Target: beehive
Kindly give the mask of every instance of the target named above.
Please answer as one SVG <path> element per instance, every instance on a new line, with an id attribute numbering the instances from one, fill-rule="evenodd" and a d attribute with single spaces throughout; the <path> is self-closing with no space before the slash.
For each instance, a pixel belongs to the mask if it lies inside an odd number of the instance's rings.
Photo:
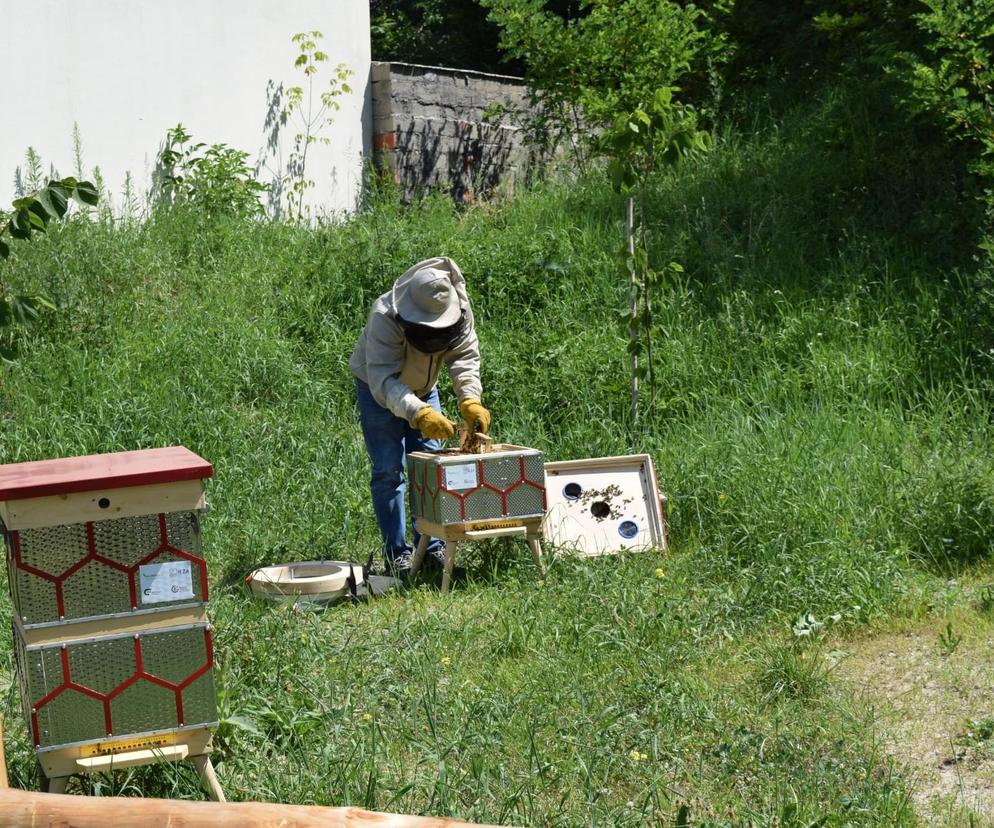
<path id="1" fill-rule="evenodd" d="M 514 518 L 540 518 L 545 515 L 546 500 L 543 454 L 535 449 L 506 444 L 496 444 L 491 452 L 484 454 L 465 454 L 458 451 L 428 452 L 413 452 L 408 455 L 407 466 L 413 513 L 415 517 L 443 526 L 458 524 L 482 524 Z"/>
<path id="2" fill-rule="evenodd" d="M 0 466 L 0 515 L 5 533 L 8 582 L 14 610 L 13 631 L 18 676 L 25 719 L 42 766 L 47 776 L 62 776 L 79 769 L 80 759 L 166 745 L 187 745 L 191 757 L 209 751 L 210 731 L 216 720 L 211 629 L 206 616 L 208 593 L 207 566 L 201 549 L 200 516 L 205 507 L 202 481 L 214 473 L 210 464 L 185 448 L 175 447 Z"/>

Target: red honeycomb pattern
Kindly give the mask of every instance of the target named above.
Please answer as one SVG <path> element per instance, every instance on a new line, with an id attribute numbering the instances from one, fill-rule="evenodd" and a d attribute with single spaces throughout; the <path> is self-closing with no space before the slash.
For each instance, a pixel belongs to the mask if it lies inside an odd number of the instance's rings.
<path id="1" fill-rule="evenodd" d="M 166 680 L 145 671 L 143 662 L 142 641 L 140 635 L 135 635 L 134 642 L 135 672 L 107 693 L 101 693 L 72 680 L 68 647 L 63 643 L 61 651 L 61 662 L 63 678 L 62 684 L 31 706 L 31 726 L 35 747 L 39 748 L 41 743 L 38 713 L 41 709 L 65 691 L 75 691 L 102 701 L 106 736 L 113 736 L 113 723 L 110 703 L 114 698 L 140 680 L 147 681 L 170 690 L 174 693 L 178 724 L 181 728 L 184 723 L 184 714 L 182 694 L 184 689 L 212 669 L 214 660 L 210 627 L 204 627 L 206 654 L 205 664 L 177 684 Z"/>
<path id="2" fill-rule="evenodd" d="M 482 460 L 476 461 L 478 486 L 461 492 L 445 488 L 442 465 L 437 466 L 437 489 L 432 489 L 429 485 L 428 475 L 424 474 L 424 483 L 419 484 L 417 480 L 411 480 L 410 484 L 415 493 L 422 498 L 422 512 L 426 497 L 434 498 L 440 492 L 450 495 L 458 500 L 460 505 L 460 516 L 463 521 L 467 521 L 466 506 L 466 499 L 473 494 L 485 489 L 498 494 L 501 498 L 503 515 L 508 515 L 508 494 L 523 485 L 530 486 L 541 491 L 543 499 L 543 509 L 547 509 L 547 499 L 545 487 L 528 479 L 526 475 L 525 459 L 522 455 L 519 459 L 519 478 L 507 487 L 502 489 L 487 482 L 484 475 L 484 465 Z"/>
<path id="3" fill-rule="evenodd" d="M 132 609 L 138 609 L 138 597 L 137 574 L 140 567 L 149 563 L 164 553 L 170 553 L 197 565 L 200 573 L 201 596 L 205 603 L 208 599 L 208 584 L 206 562 L 202 559 L 169 543 L 167 526 L 165 513 L 160 513 L 159 519 L 160 545 L 146 557 L 129 567 L 97 553 L 94 531 L 92 522 L 86 522 L 87 554 L 59 575 L 54 575 L 25 563 L 22 559 L 19 532 L 13 530 L 10 534 L 15 565 L 18 569 L 54 583 L 56 594 L 57 613 L 61 620 L 65 615 L 64 591 L 63 586 L 65 581 L 88 563 L 94 562 L 129 575 L 129 586 Z"/>

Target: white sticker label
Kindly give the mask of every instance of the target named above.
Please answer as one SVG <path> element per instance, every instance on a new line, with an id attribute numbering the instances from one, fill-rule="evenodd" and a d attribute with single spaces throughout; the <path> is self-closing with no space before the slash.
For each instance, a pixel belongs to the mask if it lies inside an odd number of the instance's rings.
<path id="1" fill-rule="evenodd" d="M 147 604 L 188 599 L 194 598 L 192 573 L 192 564 L 186 561 L 144 565 L 139 568 L 139 577 L 142 603 Z"/>
<path id="2" fill-rule="evenodd" d="M 477 469 L 477 463 L 473 463 L 444 466 L 445 473 L 444 474 L 445 488 L 451 490 L 463 490 L 476 488 L 479 484 Z"/>

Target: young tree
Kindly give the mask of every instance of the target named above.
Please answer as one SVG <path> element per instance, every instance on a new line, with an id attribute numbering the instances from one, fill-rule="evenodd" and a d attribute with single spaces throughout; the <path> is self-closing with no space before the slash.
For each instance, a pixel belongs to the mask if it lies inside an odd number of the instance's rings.
<path id="1" fill-rule="evenodd" d="M 525 77 L 540 112 L 541 123 L 555 143 L 564 140 L 572 146 L 581 169 L 590 158 L 594 134 L 612 124 L 621 112 L 631 112 L 651 99 L 658 88 L 678 88 L 710 57 L 718 57 L 722 40 L 705 26 L 709 15 L 697 6 L 665 0 L 581 0 L 575 12 L 566 17 L 549 8 L 544 0 L 480 0 L 501 30 L 501 46 L 508 55 L 524 62 Z"/>
<path id="2" fill-rule="evenodd" d="M 289 87 L 281 115 L 282 123 L 292 122 L 296 129 L 287 168 L 286 180 L 289 185 L 288 200 L 288 212 L 291 219 L 301 222 L 310 216 L 310 207 L 305 204 L 307 190 L 315 186 L 315 181 L 307 177 L 307 161 L 310 147 L 315 144 L 329 145 L 332 141 L 322 132 L 333 123 L 334 115 L 340 108 L 339 96 L 353 92 L 347 81 L 354 73 L 342 62 L 331 69 L 331 76 L 323 89 L 315 85 L 320 65 L 329 61 L 329 56 L 318 48 L 318 41 L 324 36 L 319 30 L 294 34 L 292 42 L 298 46 L 298 53 L 294 64 L 305 76 L 304 85 Z"/>
<path id="3" fill-rule="evenodd" d="M 664 87 L 656 91 L 648 103 L 621 114 L 602 138 L 601 151 L 609 157 L 609 172 L 616 191 L 626 196 L 626 243 L 624 258 L 630 293 L 627 317 L 631 382 L 631 422 L 637 422 L 640 409 L 640 379 L 648 380 L 650 406 L 654 403 L 657 391 L 653 346 L 653 330 L 660 324 L 653 307 L 653 289 L 665 287 L 667 280 L 683 272 L 683 267 L 675 261 L 658 268 L 650 261 L 646 201 L 648 180 L 660 169 L 675 165 L 687 156 L 708 150 L 711 136 L 697 128 L 697 115 L 691 107 L 677 103 L 673 97 L 673 89 Z M 639 358 L 643 353 L 646 359 L 641 365 Z"/>

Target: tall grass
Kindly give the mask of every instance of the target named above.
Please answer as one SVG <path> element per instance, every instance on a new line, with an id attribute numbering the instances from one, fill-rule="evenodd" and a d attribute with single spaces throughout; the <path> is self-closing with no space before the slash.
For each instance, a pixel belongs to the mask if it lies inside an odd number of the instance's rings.
<path id="1" fill-rule="evenodd" d="M 659 389 L 650 414 L 635 425 L 627 420 L 626 334 L 618 319 L 627 290 L 616 252 L 623 234 L 621 205 L 599 178 L 539 189 L 507 204 L 458 210 L 439 198 L 408 207 L 379 203 L 347 223 L 313 229 L 252 222 L 204 222 L 179 210 L 140 225 L 72 222 L 14 259 L 18 281 L 54 296 L 64 309 L 21 335 L 19 362 L 6 368 L 0 392 L 0 460 L 13 461 L 181 442 L 216 464 L 204 537 L 215 585 L 222 723 L 218 738 L 221 776 L 234 796 L 337 803 L 543 825 L 672 824 L 680 802 L 708 824 L 808 824 L 825 814 L 836 825 L 911 824 L 905 785 L 875 750 L 870 714 L 822 689 L 780 697 L 761 678 L 801 668 L 777 643 L 797 615 L 839 613 L 851 626 L 917 606 L 933 581 L 987 557 L 994 523 L 988 387 L 977 366 L 977 322 L 955 312 L 974 300 L 969 215 L 941 166 L 925 177 L 911 162 L 928 146 L 912 144 L 893 158 L 866 102 L 831 90 L 777 123 L 726 132 L 711 155 L 661 179 L 653 189 L 653 255 L 683 262 L 687 275 L 660 295 Z M 671 505 L 672 553 L 584 562 L 561 558 L 541 586 L 514 546 L 478 547 L 466 557 L 469 580 L 447 599 L 428 589 L 314 616 L 249 601 L 241 577 L 258 563 L 316 556 L 364 558 L 377 542 L 346 360 L 372 301 L 412 262 L 438 252 L 454 257 L 467 273 L 483 347 L 485 397 L 499 438 L 543 449 L 551 460 L 650 451 Z M 191 795 L 197 786 L 190 771 L 139 770 L 113 783 L 150 794 Z M 16 735 L 11 772 L 20 784 L 32 784 L 30 751 Z"/>

